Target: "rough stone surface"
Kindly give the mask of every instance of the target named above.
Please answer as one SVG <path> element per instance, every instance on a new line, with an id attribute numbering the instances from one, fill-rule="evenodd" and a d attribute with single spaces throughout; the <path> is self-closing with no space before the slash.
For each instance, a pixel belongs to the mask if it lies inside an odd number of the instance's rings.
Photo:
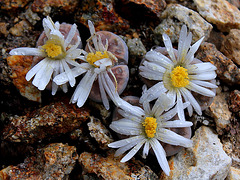
<path id="1" fill-rule="evenodd" d="M 113 1 L 111 0 L 83 0 L 82 2 L 81 0 L 82 6 L 82 8 L 77 12 L 80 13 L 76 15 L 76 19 L 78 19 L 83 25 L 88 26 L 86 21 L 91 20 L 94 24 L 96 31 L 103 30 L 114 32 L 116 32 L 120 34 L 125 33 L 125 29 L 126 31 L 130 26 L 129 27 L 129 22 L 118 15 L 115 10 L 113 5 Z"/>
<path id="2" fill-rule="evenodd" d="M 240 169 L 234 168 L 235 167 L 230 167 L 230 170 L 228 175 L 226 179 L 227 180 L 239 180 L 240 178 Z"/>
<path id="3" fill-rule="evenodd" d="M 70 132 L 75 129 L 79 128 L 82 123 L 83 122 L 88 119 L 89 115 L 89 110 L 82 108 L 78 108 L 74 105 L 69 105 L 69 103 L 64 101 L 59 101 L 61 102 L 56 102 L 39 109 L 28 114 L 24 116 L 15 116 L 10 119 L 10 124 L 4 129 L 3 133 L 4 139 L 14 142 L 20 142 L 33 143 L 37 141 L 40 141 L 45 138 L 51 136 L 57 136 L 60 134 Z"/>
<path id="4" fill-rule="evenodd" d="M 240 70 L 230 59 L 225 56 L 219 51 L 216 49 L 215 45 L 210 43 L 204 42 L 200 47 L 196 56 L 196 58 L 197 58 L 205 62 L 210 62 L 216 66 L 217 67 L 216 74 L 217 72 L 217 77 L 223 81 L 224 82 L 230 85 L 236 84 L 240 84 Z"/>
<path id="5" fill-rule="evenodd" d="M 240 116 L 240 92 L 239 90 L 235 90 L 231 92 L 230 95 L 230 100 L 229 105 L 230 105 L 229 107 L 232 112 L 239 113 Z"/>
<path id="6" fill-rule="evenodd" d="M 171 170 L 170 172 L 170 176 L 166 176 L 163 172 L 160 177 L 165 180 L 170 179 L 198 180 L 207 179 L 225 179 L 229 171 L 231 164 L 231 158 L 226 155 L 222 148 L 222 145 L 217 135 L 208 127 L 202 125 L 195 133 L 194 137 L 192 138 L 193 142 L 193 147 L 184 150 L 170 159 L 169 164 Z"/>
<path id="7" fill-rule="evenodd" d="M 57 179 L 59 180 L 64 179 L 68 179 L 68 176 L 71 172 L 78 158 L 78 155 L 74 146 L 69 146 L 65 144 L 59 143 L 54 143 L 56 144 L 51 144 L 41 149 L 38 149 L 36 155 L 25 159 L 24 162 L 16 166 L 10 166 L 0 172 L 0 179 L 1 177 L 1 172 L 5 173 L 3 174 L 4 180 L 7 179 L 15 180 L 20 179 L 26 180 L 33 179 Z"/>
<path id="8" fill-rule="evenodd" d="M 84 168 L 85 173 L 95 173 L 98 177 L 99 178 L 110 180 L 117 180 L 121 179 L 132 180 L 136 179 L 140 180 L 149 179 L 153 180 L 158 179 L 157 175 L 147 166 L 145 166 L 139 161 L 133 159 L 125 163 L 121 163 L 119 158 L 115 158 L 114 155 L 113 151 L 109 151 L 107 155 L 107 157 L 102 157 L 101 155 L 85 152 L 81 153 L 79 157 L 79 162 Z"/>
<path id="9" fill-rule="evenodd" d="M 1 22 L 0 23 L 0 36 L 2 36 L 6 37 L 8 34 L 7 28 L 8 24 L 9 23 Z"/>
<path id="10" fill-rule="evenodd" d="M 198 12 L 209 22 L 215 24 L 219 30 L 221 30 L 223 32 L 227 32 L 231 29 L 235 29 L 240 28 L 240 12 L 237 7 L 229 3 L 228 1 L 224 0 L 213 0 L 215 1 L 209 0 L 194 0 L 195 5 L 196 4 Z"/>
<path id="11" fill-rule="evenodd" d="M 238 29 L 231 29 L 228 35 L 227 35 L 222 43 L 221 50 L 222 53 L 229 58 L 238 65 L 240 65 L 240 30 Z"/>
<path id="12" fill-rule="evenodd" d="M 46 9 L 57 8 L 59 13 L 59 10 L 64 10 L 66 14 L 67 13 L 72 13 L 76 8 L 78 4 L 78 1 L 76 0 L 34 0 L 33 4 L 31 6 L 32 11 L 34 12 L 38 12 L 42 13 L 46 11 Z"/>
<path id="13" fill-rule="evenodd" d="M 1 0 L 0 3 L 0 9 L 7 10 L 15 10 L 19 8 L 22 8 L 27 5 L 28 2 L 30 2 L 30 0 L 10 0 L 12 1 L 6 0 Z"/>
<path id="14" fill-rule="evenodd" d="M 24 36 L 26 32 L 27 32 L 32 29 L 32 28 L 31 24 L 27 21 L 25 20 L 23 20 L 19 22 L 9 29 L 9 31 L 12 35 L 17 36 Z"/>
<path id="15" fill-rule="evenodd" d="M 90 119 L 91 119 L 89 123 L 87 123 L 90 133 L 90 134 L 98 143 L 102 149 L 107 149 L 108 147 L 107 145 L 113 142 L 112 136 L 111 135 L 108 129 L 102 124 L 100 120 L 93 117 L 90 117 Z"/>
<path id="16" fill-rule="evenodd" d="M 173 43 L 177 43 L 179 38 L 180 30 L 183 24 L 187 25 L 188 29 L 192 32 L 193 36 L 193 37 L 192 41 L 195 42 L 201 38 L 201 37 L 205 36 L 205 40 L 208 38 L 212 29 L 212 25 L 202 18 L 198 13 L 183 6 L 178 4 L 172 4 L 174 5 L 169 5 L 166 9 L 162 14 L 161 19 L 163 19 L 163 21 L 155 28 L 154 33 L 156 40 L 155 38 L 155 43 L 159 45 L 162 40 L 162 34 L 164 33 L 168 35 Z"/>
<path id="17" fill-rule="evenodd" d="M 23 96 L 32 101 L 41 102 L 41 92 L 34 86 L 33 86 L 31 80 L 29 83 L 25 78 L 26 74 L 30 69 L 33 59 L 33 57 L 31 56 L 10 56 L 7 58 L 7 62 L 9 66 L 11 69 L 11 73 L 10 77 L 12 78 L 14 84 L 21 94 Z"/>
<path id="18" fill-rule="evenodd" d="M 214 97 L 213 103 L 212 103 L 209 108 L 210 114 L 213 117 L 216 124 L 216 129 L 219 134 L 222 134 L 222 130 L 225 129 L 226 129 L 227 126 L 230 125 L 231 116 L 232 114 L 229 110 L 228 103 L 229 93 L 227 92 L 222 92 L 218 94 Z"/>

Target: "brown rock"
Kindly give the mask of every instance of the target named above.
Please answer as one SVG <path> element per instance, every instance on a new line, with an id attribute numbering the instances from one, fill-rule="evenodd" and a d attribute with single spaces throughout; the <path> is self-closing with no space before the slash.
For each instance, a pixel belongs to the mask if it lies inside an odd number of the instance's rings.
<path id="1" fill-rule="evenodd" d="M 86 26 L 87 26 L 88 20 L 91 20 L 94 24 L 96 31 L 103 30 L 114 32 L 116 32 L 120 34 L 124 34 L 125 30 L 129 29 L 129 22 L 126 20 L 120 17 L 115 11 L 112 0 L 83 0 L 82 2 L 81 0 L 82 7 L 83 8 L 79 9 L 79 14 L 76 15 L 76 19 L 79 19 L 80 22 Z"/>
<path id="2" fill-rule="evenodd" d="M 236 112 L 237 113 L 238 111 L 240 116 L 240 92 L 239 90 L 235 90 L 231 92 L 230 95 L 230 101 L 229 105 L 230 105 L 229 107 L 232 112 Z"/>
<path id="3" fill-rule="evenodd" d="M 76 8 L 78 4 L 78 1 L 76 0 L 34 0 L 34 1 L 31 7 L 33 12 L 39 12 L 43 13 L 45 10 L 45 9 L 50 7 L 57 8 L 61 10 L 63 10 L 68 13 L 72 13 Z"/>
<path id="4" fill-rule="evenodd" d="M 33 59 L 33 57 L 31 56 L 21 56 L 15 55 L 17 56 L 10 56 L 7 58 L 7 62 L 9 66 L 11 69 L 12 73 L 10 76 L 12 79 L 14 84 L 21 94 L 23 96 L 30 100 L 38 102 L 41 102 L 41 93 L 36 87 L 32 85 L 32 83 L 27 81 L 25 78 L 26 74 L 30 69 Z"/>
<path id="5" fill-rule="evenodd" d="M 11 1 L 7 0 L 1 0 L 0 5 L 1 3 L 1 5 L 0 9 L 7 10 L 14 10 L 16 9 L 25 7 L 28 3 L 29 2 L 31 1 L 29 0 L 9 0 Z"/>
<path id="6" fill-rule="evenodd" d="M 223 134 L 222 131 L 222 130 L 227 128 L 228 124 L 229 126 L 231 122 L 230 121 L 232 113 L 229 110 L 227 100 L 229 96 L 229 93 L 227 92 L 220 92 L 222 93 L 218 93 L 215 97 L 212 104 L 211 104 L 209 108 L 210 112 L 210 115 L 213 117 L 216 124 L 216 129 L 218 133 L 219 134 Z"/>
<path id="7" fill-rule="evenodd" d="M 236 84 L 240 84 L 240 70 L 232 61 L 232 60 L 223 55 L 221 52 L 216 49 L 215 45 L 210 43 L 204 42 L 200 47 L 197 54 L 196 58 L 197 58 L 205 62 L 210 62 L 216 66 L 217 68 L 216 72 L 219 79 L 220 79 L 224 82 L 230 85 Z"/>
<path id="8" fill-rule="evenodd" d="M 153 180 L 158 179 L 157 175 L 147 166 L 145 166 L 139 161 L 133 159 L 125 163 L 121 163 L 119 158 L 115 158 L 113 152 L 111 151 L 112 152 L 108 152 L 107 157 L 103 157 L 97 154 L 90 153 L 86 152 L 83 152 L 79 157 L 79 163 L 83 166 L 85 171 L 88 173 L 94 173 L 100 178 L 106 179 L 109 180 L 117 180 L 121 179 L 132 180 L 137 179 L 141 180 L 145 179 L 149 179 Z"/>
<path id="9" fill-rule="evenodd" d="M 239 180 L 240 178 L 240 169 L 234 167 L 230 167 L 230 170 L 228 175 L 226 179 L 227 180 Z"/>
<path id="10" fill-rule="evenodd" d="M 102 124 L 100 120 L 92 117 L 89 118 L 91 119 L 89 123 L 87 123 L 90 132 L 90 136 L 94 138 L 98 143 L 102 149 L 107 149 L 108 147 L 107 145 L 113 142 L 112 136 L 111 135 L 108 129 Z"/>
<path id="11" fill-rule="evenodd" d="M 8 23 L 2 22 L 0 22 L 0 38 L 3 34 L 4 37 L 7 37 L 8 33 L 9 33 L 7 29 Z"/>
<path id="12" fill-rule="evenodd" d="M 23 20 L 21 21 L 13 26 L 13 27 L 10 28 L 9 31 L 12 35 L 17 36 L 24 36 L 25 32 L 26 32 L 32 29 L 32 28 L 31 24 L 27 21 L 25 20 Z"/>
<path id="13" fill-rule="evenodd" d="M 240 30 L 238 29 L 231 29 L 228 35 L 227 35 L 222 43 L 221 50 L 224 54 L 225 55 L 229 58 L 233 60 L 237 65 L 240 65 Z"/>
<path id="14" fill-rule="evenodd" d="M 27 180 L 34 179 L 38 180 L 43 179 L 68 179 L 68 176 L 71 172 L 78 158 L 78 156 L 76 152 L 76 148 L 73 146 L 69 146 L 65 144 L 59 143 L 54 143 L 56 144 L 51 144 L 41 149 L 38 149 L 36 155 L 25 159 L 23 163 L 19 164 L 19 165 L 6 168 L 7 170 L 7 174 L 9 175 L 8 179 L 15 180 L 20 179 L 24 180 L 25 179 Z"/>
<path id="15" fill-rule="evenodd" d="M 229 3 L 228 1 L 224 0 L 213 0 L 215 1 L 209 0 L 194 0 L 195 5 L 196 4 L 198 12 L 209 22 L 215 24 L 219 30 L 223 31 L 221 32 L 227 32 L 231 30 L 229 29 L 235 29 L 240 28 L 240 12 L 237 7 Z"/>
<path id="16" fill-rule="evenodd" d="M 77 108 L 76 106 L 64 101 L 56 102 L 39 109 L 28 114 L 24 116 L 15 116 L 11 118 L 10 123 L 3 131 L 4 139 L 15 142 L 20 142 L 33 143 L 37 141 L 40 141 L 46 137 L 57 136 L 60 134 L 70 132 L 80 127 L 81 124 L 88 119 L 89 115 L 89 110 L 82 108 Z"/>

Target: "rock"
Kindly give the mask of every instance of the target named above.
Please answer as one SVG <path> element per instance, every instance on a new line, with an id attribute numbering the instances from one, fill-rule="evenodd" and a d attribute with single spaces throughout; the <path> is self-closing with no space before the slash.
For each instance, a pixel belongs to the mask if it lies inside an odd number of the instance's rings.
<path id="1" fill-rule="evenodd" d="M 227 180 L 239 180 L 240 178 L 240 169 L 238 169 L 234 167 L 230 167 L 230 170 L 228 175 L 226 179 Z"/>
<path id="2" fill-rule="evenodd" d="M 26 32 L 27 32 L 32 29 L 32 28 L 31 24 L 27 21 L 25 20 L 23 20 L 19 22 L 9 29 L 9 31 L 12 35 L 17 36 L 24 36 Z"/>
<path id="3" fill-rule="evenodd" d="M 10 56 L 7 58 L 7 62 L 9 66 L 11 69 L 11 73 L 10 77 L 11 77 L 16 88 L 18 89 L 22 96 L 23 96 L 32 101 L 41 102 L 41 93 L 36 87 L 32 85 L 32 82 L 28 82 L 25 78 L 26 74 L 30 69 L 33 59 L 33 57 L 31 56 L 19 56 L 15 55 L 17 56 Z"/>
<path id="4" fill-rule="evenodd" d="M 196 56 L 196 58 L 197 58 L 205 62 L 210 62 L 216 66 L 217 68 L 216 72 L 219 79 L 220 79 L 224 82 L 230 85 L 236 84 L 240 84 L 240 70 L 230 59 L 225 56 L 219 51 L 216 49 L 215 45 L 210 43 L 204 42 L 200 47 Z"/>
<path id="5" fill-rule="evenodd" d="M 231 29 L 228 35 L 227 35 L 222 43 L 221 50 L 222 53 L 229 58 L 238 65 L 240 65 L 240 30 L 238 29 Z"/>
<path id="6" fill-rule="evenodd" d="M 200 15 L 204 17 L 207 21 L 216 25 L 219 30 L 223 32 L 227 32 L 231 30 L 229 29 L 235 29 L 240 28 L 240 12 L 237 7 L 229 3 L 228 1 L 224 0 L 213 0 L 215 1 L 209 0 L 194 0 L 195 5 L 196 4 L 198 12 L 200 13 Z"/>
<path id="7" fill-rule="evenodd" d="M 210 34 L 209 38 L 207 40 L 208 43 L 211 43 L 215 45 L 218 50 L 220 50 L 222 45 L 223 40 L 224 42 L 225 37 L 224 33 L 217 30 L 213 29 Z"/>
<path id="8" fill-rule="evenodd" d="M 76 14 L 76 19 L 81 23 L 87 26 L 88 20 L 91 20 L 94 24 L 96 31 L 103 30 L 119 33 L 117 34 L 124 34 L 127 29 L 129 29 L 129 22 L 121 17 L 117 14 L 114 8 L 113 1 L 111 0 L 83 0 L 81 1 L 82 7 L 83 8 L 79 9 L 77 16 Z"/>
<path id="9" fill-rule="evenodd" d="M 9 11 L 10 10 L 12 11 L 20 8 L 24 8 L 31 0 L 10 0 L 12 1 L 6 0 L 1 0 L 0 5 L 1 3 L 1 7 L 0 9 L 7 10 Z"/>
<path id="10" fill-rule="evenodd" d="M 59 143 L 55 143 L 47 146 L 41 149 L 37 150 L 36 156 L 29 157 L 24 160 L 24 163 L 22 163 L 16 166 L 10 166 L 6 168 L 5 173 L 5 174 L 9 176 L 5 179 L 17 180 L 18 179 L 23 179 L 21 180 L 28 179 L 68 179 L 68 177 L 72 170 L 78 158 L 78 155 L 74 146 L 69 146 L 66 144 Z M 1 172 L 4 170 L 0 171 Z"/>
<path id="11" fill-rule="evenodd" d="M 93 117 L 90 117 L 90 121 L 91 122 L 87 123 L 90 133 L 90 136 L 94 138 L 98 143 L 101 149 L 108 149 L 108 144 L 109 144 L 114 141 L 113 140 L 111 135 L 108 129 L 102 124 L 100 120 Z"/>
<path id="12" fill-rule="evenodd" d="M 239 116 L 240 114 L 240 92 L 239 90 L 235 90 L 231 92 L 230 95 L 230 99 L 229 106 L 230 104 L 229 109 L 233 112 L 238 113 Z"/>
<path id="13" fill-rule="evenodd" d="M 155 39 L 155 44 L 160 45 L 162 41 L 162 34 L 164 33 L 168 35 L 173 43 L 177 43 L 179 38 L 180 30 L 183 24 L 185 24 L 192 33 L 193 35 L 192 41 L 195 42 L 201 38 L 201 37 L 205 36 L 205 41 L 209 36 L 212 29 L 212 25 L 202 18 L 198 13 L 183 6 L 178 4 L 172 4 L 168 6 L 162 14 L 161 18 L 163 21 L 156 27 L 154 31 Z"/>
<path id="14" fill-rule="evenodd" d="M 184 150 L 179 153 L 171 158 L 169 162 L 170 170 L 170 176 L 166 176 L 163 172 L 160 177 L 164 180 L 171 179 L 197 180 L 206 179 L 225 179 L 229 171 L 231 164 L 231 158 L 223 151 L 221 142 L 218 138 L 218 135 L 213 132 L 209 127 L 201 126 L 195 133 L 194 137 L 192 138 L 193 142 L 193 147 Z"/>
<path id="15" fill-rule="evenodd" d="M 99 177 L 97 178 L 113 180 L 123 179 L 127 179 L 131 180 L 138 179 L 140 180 L 149 179 L 153 180 L 158 179 L 157 175 L 147 166 L 143 165 L 140 161 L 134 160 L 134 158 L 129 161 L 125 163 L 121 163 L 119 158 L 115 158 L 114 155 L 114 151 L 110 151 L 107 153 L 107 157 L 102 157 L 101 155 L 85 152 L 81 153 L 79 157 L 79 162 L 83 167 L 85 173 L 94 173 Z"/>
<path id="16" fill-rule="evenodd" d="M 9 166 L 5 168 L 0 171 L 0 180 L 8 180 L 9 178 L 9 172 L 13 167 L 14 166 Z"/>
<path id="17" fill-rule="evenodd" d="M 89 115 L 89 110 L 82 108 L 77 108 L 77 106 L 67 103 L 69 102 L 62 101 L 56 102 L 39 109 L 28 114 L 24 116 L 15 116 L 10 119 L 10 123 L 3 131 L 3 135 L 4 139 L 14 142 L 18 142 L 33 143 L 42 140 L 47 137 L 57 136 L 61 134 L 73 131 L 75 129 L 79 128 L 82 123 L 88 119 Z"/>
<path id="18" fill-rule="evenodd" d="M 238 8 L 240 8 L 240 1 L 238 0 L 228 0 L 228 2 L 229 2 Z"/>
<path id="19" fill-rule="evenodd" d="M 7 37 L 8 33 L 9 33 L 7 29 L 8 23 L 2 22 L 0 22 L 0 38 L 2 36 Z"/>
<path id="20" fill-rule="evenodd" d="M 209 115 L 214 118 L 214 120 L 216 124 L 216 129 L 218 133 L 219 134 L 223 134 L 223 129 L 226 129 L 227 126 L 230 125 L 231 121 L 230 123 L 232 113 L 229 110 L 228 103 L 229 93 L 227 92 L 220 92 L 222 93 L 218 93 L 214 98 L 213 102 L 209 107 Z"/>
<path id="21" fill-rule="evenodd" d="M 38 14 L 33 12 L 31 9 L 30 7 L 29 10 L 28 8 L 24 14 L 25 18 L 29 21 L 27 22 L 30 22 L 31 25 L 35 25 L 37 22 L 41 20 L 41 19 L 38 15 Z"/>
<path id="22" fill-rule="evenodd" d="M 34 12 L 38 12 L 42 13 L 46 12 L 47 8 L 48 9 L 52 10 L 50 9 L 54 8 L 58 9 L 58 14 L 59 13 L 62 13 L 59 10 L 63 10 L 65 14 L 68 13 L 68 14 L 73 13 L 76 8 L 78 4 L 78 1 L 76 0 L 34 0 L 34 1 L 31 6 L 32 11 Z"/>

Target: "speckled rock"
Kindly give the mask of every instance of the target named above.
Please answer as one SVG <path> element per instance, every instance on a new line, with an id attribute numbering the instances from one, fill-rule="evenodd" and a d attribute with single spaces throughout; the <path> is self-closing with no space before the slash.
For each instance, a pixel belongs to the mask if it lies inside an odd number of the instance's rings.
<path id="1" fill-rule="evenodd" d="M 230 104 L 229 108 L 232 112 L 239 113 L 240 116 L 240 92 L 239 90 L 235 90 L 231 92 L 230 95 L 230 99 L 229 106 Z"/>
<path id="2" fill-rule="evenodd" d="M 91 122 L 87 123 L 90 133 L 90 136 L 94 138 L 98 143 L 100 147 L 100 148 L 104 149 L 108 149 L 108 144 L 112 142 L 113 142 L 112 136 L 111 135 L 108 129 L 102 124 L 100 120 L 93 117 L 90 117 L 90 121 Z"/>
<path id="3" fill-rule="evenodd" d="M 0 38 L 2 36 L 6 37 L 8 34 L 9 33 L 7 29 L 8 23 L 2 22 L 0 22 Z"/>
<path id="4" fill-rule="evenodd" d="M 109 180 L 117 180 L 121 179 L 132 180 L 138 179 L 139 180 L 149 179 L 153 180 L 158 179 L 157 175 L 147 166 L 145 166 L 139 161 L 133 159 L 125 163 L 121 163 L 119 158 L 115 158 L 114 156 L 114 152 L 113 151 L 109 151 L 106 158 L 100 155 L 86 152 L 80 154 L 79 158 L 79 162 L 83 167 L 85 173 L 95 173 L 98 177 L 99 178 Z"/>
<path id="5" fill-rule="evenodd" d="M 11 1 L 7 0 L 1 0 L 0 3 L 0 9 L 7 10 L 15 10 L 19 8 L 24 8 L 28 3 L 29 2 L 31 1 L 29 0 L 9 0 Z"/>
<path id="6" fill-rule="evenodd" d="M 80 22 L 86 26 L 88 26 L 87 23 L 88 20 L 91 20 L 94 24 L 96 31 L 103 30 L 114 32 L 116 32 L 119 34 L 123 34 L 129 27 L 129 22 L 126 20 L 120 17 L 116 12 L 114 8 L 113 1 L 111 0 L 81 0 L 82 7 L 83 8 L 79 9 L 77 16 L 76 14 L 76 20 L 77 18 Z"/>
<path id="7" fill-rule="evenodd" d="M 10 119 L 10 125 L 6 126 L 3 132 L 4 139 L 14 142 L 20 142 L 33 143 L 37 141 L 41 141 L 43 139 L 47 137 L 57 136 L 63 133 L 71 132 L 75 129 L 79 128 L 82 123 L 83 122 L 88 119 L 89 115 L 89 110 L 82 108 L 77 108 L 77 106 L 67 103 L 69 102 L 62 101 L 60 102 L 56 102 L 46 106 L 30 113 L 24 116 L 15 116 Z"/>
<path id="8" fill-rule="evenodd" d="M 167 6 L 166 10 L 162 13 L 161 19 L 163 19 L 163 21 L 156 27 L 154 31 L 155 38 L 155 42 L 158 46 L 162 40 L 162 34 L 164 33 L 168 35 L 173 43 L 177 43 L 179 38 L 180 31 L 183 24 L 185 24 L 192 33 L 193 35 L 192 41 L 195 42 L 201 38 L 204 35 L 206 40 L 209 36 L 212 29 L 212 25 L 202 18 L 198 13 L 183 6 L 178 4 L 172 4 L 168 6 Z"/>
<path id="9" fill-rule="evenodd" d="M 231 158 L 223 151 L 221 142 L 218 138 L 218 135 L 213 132 L 209 127 L 201 126 L 195 133 L 194 137 L 192 138 L 193 142 L 193 147 L 184 150 L 170 159 L 169 164 L 171 170 L 170 172 L 170 176 L 166 176 L 163 172 L 160 177 L 165 180 L 179 179 L 190 180 L 195 179 L 193 180 L 212 179 L 225 179 L 229 171 L 231 164 Z"/>
<path id="10" fill-rule="evenodd" d="M 231 29 L 228 35 L 227 35 L 222 43 L 221 50 L 222 53 L 229 58 L 238 65 L 240 65 L 240 30 L 238 29 Z"/>
<path id="11" fill-rule="evenodd" d="M 5 169 L 7 170 L 6 174 L 9 176 L 5 179 L 17 180 L 18 179 L 26 180 L 33 179 L 57 179 L 59 180 L 64 179 L 68 179 L 68 177 L 72 170 L 78 158 L 78 154 L 76 152 L 76 148 L 73 146 L 69 146 L 66 144 L 58 143 L 54 143 L 56 144 L 51 144 L 41 149 L 37 150 L 36 156 L 29 157 L 24 160 L 24 163 L 22 163 L 16 166 L 11 166 Z"/>
<path id="12" fill-rule="evenodd" d="M 237 7 L 229 3 L 228 1 L 224 0 L 213 0 L 215 1 L 209 0 L 194 0 L 195 5 L 196 4 L 198 12 L 209 22 L 215 24 L 219 30 L 221 30 L 223 32 L 227 32 L 231 29 L 235 29 L 240 28 L 240 12 Z"/>
<path id="13" fill-rule="evenodd" d="M 205 62 L 210 62 L 216 66 L 217 67 L 216 74 L 217 72 L 217 77 L 223 81 L 224 82 L 230 85 L 236 84 L 240 84 L 240 70 L 232 61 L 232 60 L 223 55 L 221 52 L 216 49 L 215 45 L 210 43 L 204 42 L 200 47 L 196 56 L 196 58 L 197 58 Z"/>
<path id="14" fill-rule="evenodd" d="M 0 180 L 8 180 L 9 178 L 9 172 L 13 167 L 14 166 L 9 166 L 5 168 L 0 171 Z"/>
<path id="15" fill-rule="evenodd" d="M 24 14 L 24 16 L 28 21 L 29 23 L 30 21 L 31 25 L 35 25 L 37 22 L 41 20 L 41 19 L 38 15 L 38 14 L 33 12 L 31 9 L 32 8 L 28 8 Z"/>
<path id="16" fill-rule="evenodd" d="M 34 12 L 38 12 L 43 13 L 47 11 L 52 9 L 53 8 L 57 8 L 59 14 L 59 10 L 63 10 L 64 12 L 70 14 L 68 13 L 73 13 L 73 12 L 76 8 L 78 4 L 78 1 L 76 0 L 34 0 L 34 1 L 31 6 L 32 11 Z"/>
<path id="17" fill-rule="evenodd" d="M 32 83 L 27 81 L 25 78 L 26 74 L 30 69 L 33 59 L 33 57 L 31 56 L 19 56 L 15 55 L 17 56 L 10 56 L 7 58 L 7 62 L 8 64 L 11 69 L 11 73 L 10 77 L 12 78 L 14 84 L 21 94 L 23 96 L 32 101 L 41 102 L 41 93 L 36 87 L 32 85 Z"/>
<path id="18" fill-rule="evenodd" d="M 214 118 L 214 120 L 216 124 L 216 129 L 218 133 L 219 134 L 223 134 L 222 130 L 227 128 L 226 127 L 232 122 L 230 122 L 232 113 L 229 110 L 228 103 L 229 93 L 227 92 L 220 92 L 222 93 L 218 93 L 214 98 L 213 102 L 209 107 L 209 115 Z"/>
<path id="19" fill-rule="evenodd" d="M 230 1 L 230 3 L 238 8 L 240 8 L 240 1 L 238 0 L 228 0 L 229 3 Z"/>
<path id="20" fill-rule="evenodd" d="M 23 20 L 19 22 L 9 29 L 9 31 L 12 35 L 17 36 L 24 36 L 26 32 L 27 32 L 32 29 L 32 27 L 30 23 L 26 20 Z"/>
<path id="21" fill-rule="evenodd" d="M 230 170 L 228 175 L 226 179 L 227 180 L 239 180 L 240 178 L 240 169 L 234 168 L 235 167 L 230 167 Z"/>

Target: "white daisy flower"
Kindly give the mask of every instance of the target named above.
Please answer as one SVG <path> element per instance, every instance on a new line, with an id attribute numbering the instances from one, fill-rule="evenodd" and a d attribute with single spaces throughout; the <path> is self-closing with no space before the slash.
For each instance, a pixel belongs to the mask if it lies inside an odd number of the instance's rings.
<path id="1" fill-rule="evenodd" d="M 154 50 L 152 50 L 146 53 L 145 58 L 139 68 L 141 76 L 149 80 L 160 81 L 157 83 L 148 90 L 140 100 L 140 102 L 151 101 L 157 98 L 162 92 L 166 92 L 168 96 L 172 98 L 172 104 L 176 103 L 180 120 L 184 120 L 183 101 L 189 101 L 190 105 L 188 108 L 188 112 L 191 117 L 194 109 L 200 116 L 202 114 L 202 110 L 196 98 L 192 93 L 193 92 L 197 93 L 203 96 L 210 97 L 215 97 L 215 92 L 211 90 L 218 87 L 209 81 L 216 79 L 216 72 L 215 74 L 216 67 L 209 62 L 203 62 L 193 57 L 204 38 L 203 37 L 191 46 L 192 33 L 187 34 L 187 28 L 184 24 L 181 29 L 180 36 L 178 46 L 178 50 L 173 49 L 171 41 L 169 37 L 165 34 L 163 34 L 163 40 L 166 48 L 162 48 L 160 47 Z M 165 50 L 165 56 L 163 52 L 164 52 Z"/>
<path id="2" fill-rule="evenodd" d="M 72 69 L 72 73 L 74 77 L 76 77 L 82 74 L 86 73 L 78 85 L 71 99 L 71 103 L 77 103 L 77 107 L 82 107 L 86 101 L 89 95 L 92 88 L 93 84 L 96 79 L 98 80 L 101 97 L 103 104 L 107 110 L 109 107 L 109 103 L 107 95 L 111 98 L 114 103 L 118 106 L 121 101 L 119 95 L 117 91 L 117 82 L 116 78 L 111 69 L 115 64 L 118 60 L 108 49 L 108 43 L 107 38 L 105 46 L 102 44 L 101 36 L 96 34 L 94 26 L 91 21 L 88 21 L 89 28 L 90 30 L 91 36 L 88 40 L 87 47 L 90 52 L 85 52 L 87 51 L 81 50 L 83 55 L 79 57 L 83 62 L 76 67 Z M 69 81 L 67 72 L 66 72 L 59 75 L 54 78 L 54 82 L 59 85 L 63 84 Z M 115 80 L 115 85 L 111 80 L 110 76 Z M 93 44 L 93 48 L 91 44 Z"/>
<path id="3" fill-rule="evenodd" d="M 121 160 L 121 162 L 125 162 L 132 158 L 139 150 L 143 146 L 142 154 L 145 159 L 148 154 L 149 150 L 152 148 L 157 158 L 159 164 L 165 173 L 169 175 L 170 170 L 166 156 L 166 153 L 159 141 L 169 144 L 179 146 L 188 147 L 192 147 L 192 141 L 170 130 L 170 128 L 179 128 L 188 127 L 192 126 L 192 122 L 177 120 L 171 120 L 177 113 L 177 109 L 176 107 L 166 112 L 163 112 L 168 109 L 171 102 L 170 98 L 167 97 L 165 93 L 162 93 L 156 101 L 153 107 L 151 109 L 149 102 L 145 101 L 143 104 L 143 109 L 137 106 L 134 106 L 124 101 L 117 112 L 124 118 L 114 121 L 110 124 L 110 128 L 116 132 L 120 134 L 130 136 L 129 138 L 123 139 L 109 144 L 108 146 L 112 148 L 120 148 L 116 151 L 115 156 L 121 155 L 127 151 L 130 150 Z M 183 103 L 183 108 L 186 108 L 190 103 Z"/>
<path id="4" fill-rule="evenodd" d="M 44 58 L 40 62 L 35 65 L 26 75 L 26 80 L 28 81 L 33 78 L 32 84 L 40 90 L 44 90 L 51 80 L 53 78 L 57 75 L 63 72 L 67 73 L 68 81 L 72 87 L 75 83 L 75 79 L 70 68 L 79 64 L 73 60 L 78 58 L 82 51 L 77 47 L 81 44 L 81 40 L 79 36 L 77 36 L 77 41 L 75 45 L 70 44 L 77 31 L 77 25 L 73 24 L 66 38 L 64 36 L 59 30 L 60 26 L 59 21 L 54 24 L 50 17 L 48 17 L 43 19 L 44 32 L 46 35 L 47 39 L 44 45 L 36 48 L 32 48 L 24 47 L 14 49 L 10 51 L 10 55 L 23 55 L 38 56 Z M 58 88 L 58 85 L 53 82 L 52 85 L 52 95 L 55 95 Z M 67 92 L 67 84 L 65 83 L 61 86 L 64 92 Z"/>

